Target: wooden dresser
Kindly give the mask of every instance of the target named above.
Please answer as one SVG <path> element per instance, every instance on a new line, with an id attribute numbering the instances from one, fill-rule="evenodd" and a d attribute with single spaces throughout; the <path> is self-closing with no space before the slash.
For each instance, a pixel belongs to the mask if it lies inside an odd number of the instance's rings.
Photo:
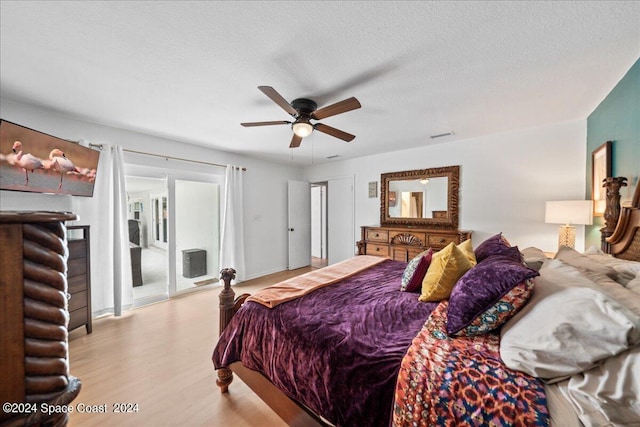
<path id="1" fill-rule="evenodd" d="M 81 386 L 80 381 L 69 374 L 67 314 L 67 245 L 65 221 L 78 219 L 75 214 L 64 212 L 27 212 L 1 211 L 0 217 L 0 306 L 0 400 L 6 405 L 0 413 L 0 426 L 66 426 L 68 413 L 45 413 L 42 408 L 61 407 L 69 404 L 79 393 Z"/>
<path id="2" fill-rule="evenodd" d="M 69 254 L 67 275 L 69 296 L 68 307 L 70 319 L 69 320 L 68 330 L 70 331 L 84 325 L 88 334 L 92 332 L 91 299 L 90 246 L 90 235 L 89 226 L 67 226 L 68 234 L 68 242 Z"/>
<path id="3" fill-rule="evenodd" d="M 418 227 L 361 226 L 361 240 L 358 245 L 360 255 L 388 256 L 393 259 L 407 262 L 421 252 L 430 247 L 436 250 L 440 250 L 452 242 L 458 244 L 471 237 L 471 231 L 453 230 L 446 230 Z"/>

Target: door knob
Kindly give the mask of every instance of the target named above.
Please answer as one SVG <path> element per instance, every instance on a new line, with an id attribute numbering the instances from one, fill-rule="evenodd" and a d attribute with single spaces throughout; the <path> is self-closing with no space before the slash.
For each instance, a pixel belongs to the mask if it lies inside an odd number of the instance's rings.
<path id="1" fill-rule="evenodd" d="M 289 231 L 293 232 L 294 230 L 294 228 L 289 228 Z"/>

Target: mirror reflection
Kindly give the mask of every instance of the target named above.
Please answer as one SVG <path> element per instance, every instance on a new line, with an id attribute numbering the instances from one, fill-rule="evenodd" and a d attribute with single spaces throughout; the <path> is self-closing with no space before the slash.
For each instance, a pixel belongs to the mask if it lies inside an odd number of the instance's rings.
<path id="1" fill-rule="evenodd" d="M 381 174 L 381 192 L 380 221 L 383 226 L 427 226 L 439 228 L 457 228 L 458 220 L 459 166 L 448 166 L 427 169 L 392 172 Z"/>
<path id="2" fill-rule="evenodd" d="M 435 178 L 430 178 L 407 180 L 394 180 L 389 182 L 389 192 L 388 197 L 389 201 L 388 216 L 392 218 L 441 218 L 446 217 L 447 212 L 448 192 L 448 177 L 437 177 Z"/>

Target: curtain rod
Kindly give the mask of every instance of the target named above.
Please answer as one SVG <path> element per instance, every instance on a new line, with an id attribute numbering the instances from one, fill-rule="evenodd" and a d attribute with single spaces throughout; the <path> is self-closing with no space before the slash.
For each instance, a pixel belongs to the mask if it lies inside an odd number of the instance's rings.
<path id="1" fill-rule="evenodd" d="M 131 153 L 152 156 L 162 158 L 169 161 L 169 159 L 182 161 L 202 164 L 219 167 L 226 168 L 226 165 L 209 162 L 194 160 L 170 156 L 156 154 L 139 151 L 123 148 L 123 151 Z M 89 147 L 96 148 L 103 150 L 103 144 L 97 144 L 89 143 Z M 245 171 L 248 170 L 244 167 L 235 167 Z"/>

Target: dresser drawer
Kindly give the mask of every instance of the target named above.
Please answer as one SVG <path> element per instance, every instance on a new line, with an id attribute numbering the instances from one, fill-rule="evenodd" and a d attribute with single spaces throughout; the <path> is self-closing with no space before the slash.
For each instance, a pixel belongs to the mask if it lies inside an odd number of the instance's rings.
<path id="1" fill-rule="evenodd" d="M 425 250 L 421 247 L 409 247 L 411 248 L 407 248 L 407 261 L 409 261 L 417 256 L 422 252 Z"/>
<path id="2" fill-rule="evenodd" d="M 383 242 L 388 242 L 389 235 L 387 230 L 373 229 L 368 229 L 367 232 L 367 237 L 366 237 L 368 241 Z"/>
<path id="3" fill-rule="evenodd" d="M 75 276 L 68 279 L 68 294 L 74 294 L 82 291 L 86 291 L 88 289 L 87 276 L 85 275 L 78 275 L 80 276 Z"/>
<path id="4" fill-rule="evenodd" d="M 389 256 L 389 246 L 387 245 L 381 245 L 369 243 L 367 243 L 366 246 L 366 254 L 368 255 L 383 256 Z"/>
<path id="5" fill-rule="evenodd" d="M 428 235 L 428 246 L 436 248 L 442 248 L 453 242 L 453 243 L 458 244 L 458 235 Z"/>
<path id="6" fill-rule="evenodd" d="M 68 330 L 72 330 L 83 325 L 87 324 L 89 320 L 88 313 L 88 307 L 84 307 L 70 312 L 70 317 L 68 326 Z"/>
<path id="7" fill-rule="evenodd" d="M 77 258 L 75 259 L 70 259 L 68 262 L 68 266 L 67 277 L 70 278 L 76 276 L 82 275 L 86 275 L 87 271 L 87 258 Z"/>
<path id="8" fill-rule="evenodd" d="M 74 239 L 68 241 L 69 257 L 69 261 L 77 258 L 86 258 L 87 250 L 86 244 L 86 240 L 80 240 Z"/>
<path id="9" fill-rule="evenodd" d="M 68 310 L 70 313 L 80 308 L 87 306 L 87 291 L 83 291 L 74 294 L 70 294 L 70 298 L 68 302 Z"/>
<path id="10" fill-rule="evenodd" d="M 90 234 L 89 226 L 69 226 L 67 229 L 67 241 L 69 257 L 67 263 L 67 290 L 69 297 L 67 308 L 69 314 L 69 318 L 68 331 L 84 325 L 88 333 L 92 332 L 91 305 L 91 274 L 90 251 Z"/>

